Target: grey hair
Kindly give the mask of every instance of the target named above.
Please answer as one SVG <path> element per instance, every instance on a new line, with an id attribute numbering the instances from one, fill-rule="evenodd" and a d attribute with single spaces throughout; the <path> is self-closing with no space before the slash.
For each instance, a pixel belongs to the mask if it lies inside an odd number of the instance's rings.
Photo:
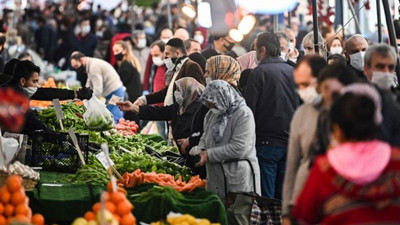
<path id="1" fill-rule="evenodd" d="M 326 46 L 323 38 L 321 34 L 321 33 L 318 32 L 318 46 L 320 51 L 326 60 L 327 53 Z M 306 35 L 304 37 L 302 43 L 302 44 L 304 48 L 304 44 L 308 42 L 312 42 L 314 47 L 314 35 L 313 30 Z"/>
<path id="2" fill-rule="evenodd" d="M 286 40 L 287 44 L 287 48 L 289 48 L 290 44 L 290 40 L 288 36 L 282 31 L 278 31 L 280 32 L 276 32 L 277 37 L 278 35 L 279 40 L 283 39 Z"/>
<path id="3" fill-rule="evenodd" d="M 391 46 L 387 44 L 381 43 L 382 44 L 377 44 L 369 46 L 366 51 L 364 59 L 364 63 L 369 66 L 371 66 L 371 63 L 372 55 L 377 54 L 382 57 L 385 58 L 390 57 L 395 60 L 395 65 L 397 65 L 397 57 L 398 57 L 394 48 Z"/>

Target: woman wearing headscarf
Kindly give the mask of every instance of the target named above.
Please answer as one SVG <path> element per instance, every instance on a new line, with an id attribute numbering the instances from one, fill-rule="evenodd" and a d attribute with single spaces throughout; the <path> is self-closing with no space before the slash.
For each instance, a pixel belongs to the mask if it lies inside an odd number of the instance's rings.
<path id="1" fill-rule="evenodd" d="M 221 165 L 222 161 L 233 159 L 248 159 L 251 163 L 255 173 L 253 177 L 250 166 L 247 162 L 243 161 L 225 164 L 224 168 L 227 179 L 227 189 L 231 192 L 249 192 L 253 191 L 253 178 L 255 180 L 257 193 L 260 193 L 260 175 L 255 146 L 255 124 L 252 112 L 247 106 L 244 99 L 239 94 L 227 81 L 217 80 L 208 84 L 200 99 L 203 104 L 210 108 L 210 112 L 208 112 L 204 121 L 204 131 L 199 144 L 190 151 L 191 155 L 199 154 L 200 160 L 195 166 L 206 165 L 207 175 L 207 190 L 217 194 L 224 202 L 225 198 L 225 187 L 223 171 Z"/>
<path id="2" fill-rule="evenodd" d="M 190 136 L 190 130 L 194 115 L 201 106 L 202 105 L 199 98 L 205 87 L 191 77 L 186 77 L 180 79 L 175 82 L 177 88 L 174 94 L 175 103 L 169 106 L 155 106 L 149 105 L 139 106 L 135 105 L 128 101 L 126 102 L 122 102 L 116 103 L 122 111 L 132 111 L 138 114 L 141 120 L 170 121 L 172 121 L 171 126 L 173 135 L 175 142 L 179 139 L 186 138 Z M 183 151 L 178 145 L 178 147 L 182 155 L 185 156 L 187 152 Z"/>
<path id="3" fill-rule="evenodd" d="M 241 73 L 240 66 L 238 62 L 233 58 L 229 56 L 225 55 L 219 55 L 211 57 L 207 61 L 206 66 L 205 73 L 204 77 L 206 78 L 206 82 L 209 83 L 214 80 L 223 80 L 227 82 L 232 85 L 232 87 L 240 93 L 238 86 L 239 81 Z"/>

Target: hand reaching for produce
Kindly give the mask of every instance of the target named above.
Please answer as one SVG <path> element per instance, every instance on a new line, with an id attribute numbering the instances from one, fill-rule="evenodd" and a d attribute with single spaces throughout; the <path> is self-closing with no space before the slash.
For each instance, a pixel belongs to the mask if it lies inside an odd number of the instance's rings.
<path id="1" fill-rule="evenodd" d="M 133 104 L 129 101 L 126 101 L 122 102 L 118 102 L 116 103 L 118 107 L 119 107 L 121 111 L 132 111 L 138 114 L 139 112 L 139 105 Z"/>
<path id="2" fill-rule="evenodd" d="M 189 145 L 189 139 L 187 138 L 185 139 L 178 139 L 177 141 L 181 148 L 181 150 L 183 154 L 187 154 L 187 151 L 186 150 Z"/>
<path id="3" fill-rule="evenodd" d="M 138 106 L 142 106 L 145 105 L 145 104 L 141 98 L 138 98 L 133 104 Z"/>
<path id="4" fill-rule="evenodd" d="M 89 99 L 91 98 L 93 94 L 93 90 L 92 90 L 89 88 L 83 87 L 77 91 L 77 98 L 82 100 L 85 99 Z"/>
<path id="5" fill-rule="evenodd" d="M 204 164 L 208 162 L 208 153 L 206 149 L 205 151 L 203 151 L 199 154 L 200 158 L 200 161 L 194 165 L 197 167 L 200 167 L 204 165 Z"/>

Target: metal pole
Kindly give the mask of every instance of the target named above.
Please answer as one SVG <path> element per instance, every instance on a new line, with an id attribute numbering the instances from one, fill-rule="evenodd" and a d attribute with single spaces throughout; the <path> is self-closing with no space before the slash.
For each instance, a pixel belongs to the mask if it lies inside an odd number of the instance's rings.
<path id="1" fill-rule="evenodd" d="M 397 55 L 398 55 L 398 47 L 396 41 L 395 32 L 390 9 L 389 5 L 388 0 L 382 0 L 384 10 L 385 14 L 386 22 L 389 33 L 390 44 L 394 47 L 395 50 Z M 398 80 L 400 80 L 400 70 L 399 59 L 397 59 L 396 73 L 397 75 Z"/>
<path id="2" fill-rule="evenodd" d="M 339 0 L 340 4 L 339 2 L 340 13 L 341 11 L 340 16 L 341 22 L 343 29 L 342 27 L 342 31 L 343 41 L 345 38 L 345 30 L 343 26 L 344 26 L 344 13 L 343 9 L 344 11 L 343 5 L 343 1 L 341 0 Z"/>
<path id="3" fill-rule="evenodd" d="M 317 6 L 317 0 L 312 0 L 313 18 L 313 27 L 314 45 L 314 50 L 315 54 L 319 54 L 318 37 L 318 20 L 317 15 L 318 11 Z"/>
<path id="4" fill-rule="evenodd" d="M 278 31 L 278 14 L 275 14 L 273 17 L 274 26 L 273 27 L 274 33 Z"/>
<path id="5" fill-rule="evenodd" d="M 171 30 L 172 30 L 173 26 L 172 28 L 172 18 L 171 11 L 170 0 L 167 0 L 167 4 L 168 18 L 168 25 Z"/>
<path id="6" fill-rule="evenodd" d="M 291 11 L 288 11 L 288 28 L 292 28 L 291 15 Z"/>
<path id="7" fill-rule="evenodd" d="M 377 15 L 377 19 L 378 33 L 378 38 L 380 44 L 382 41 L 382 30 L 381 13 L 380 4 L 380 0 L 376 0 Z"/>
<path id="8" fill-rule="evenodd" d="M 354 20 L 356 24 L 357 33 L 360 34 L 362 33 L 361 30 L 357 15 L 356 14 L 353 6 L 350 1 L 351 0 L 347 0 L 349 8 L 351 12 L 353 17 L 354 17 Z"/>

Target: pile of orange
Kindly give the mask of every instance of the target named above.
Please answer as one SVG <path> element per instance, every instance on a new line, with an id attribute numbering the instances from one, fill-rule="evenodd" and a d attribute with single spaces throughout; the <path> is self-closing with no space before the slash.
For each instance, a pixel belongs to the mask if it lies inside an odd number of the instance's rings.
<path id="1" fill-rule="evenodd" d="M 22 178 L 16 175 L 8 176 L 6 183 L 0 190 L 0 225 L 10 224 L 11 222 L 32 223 L 35 225 L 45 225 L 44 217 L 40 214 L 36 214 L 32 216 L 32 212 L 29 206 L 29 198 L 26 197 L 24 188 L 22 185 Z"/>
<path id="2" fill-rule="evenodd" d="M 114 218 L 118 221 L 120 225 L 136 225 L 136 219 L 132 213 L 134 207 L 129 201 L 126 196 L 126 191 L 122 188 L 118 186 L 118 191 L 114 192 L 112 186 L 111 181 L 108 185 L 108 190 L 106 194 L 105 192 L 106 198 L 105 209 L 113 214 Z M 100 202 L 93 204 L 92 211 L 85 212 L 84 218 L 89 222 L 96 219 L 97 214 L 100 210 L 101 206 Z"/>

